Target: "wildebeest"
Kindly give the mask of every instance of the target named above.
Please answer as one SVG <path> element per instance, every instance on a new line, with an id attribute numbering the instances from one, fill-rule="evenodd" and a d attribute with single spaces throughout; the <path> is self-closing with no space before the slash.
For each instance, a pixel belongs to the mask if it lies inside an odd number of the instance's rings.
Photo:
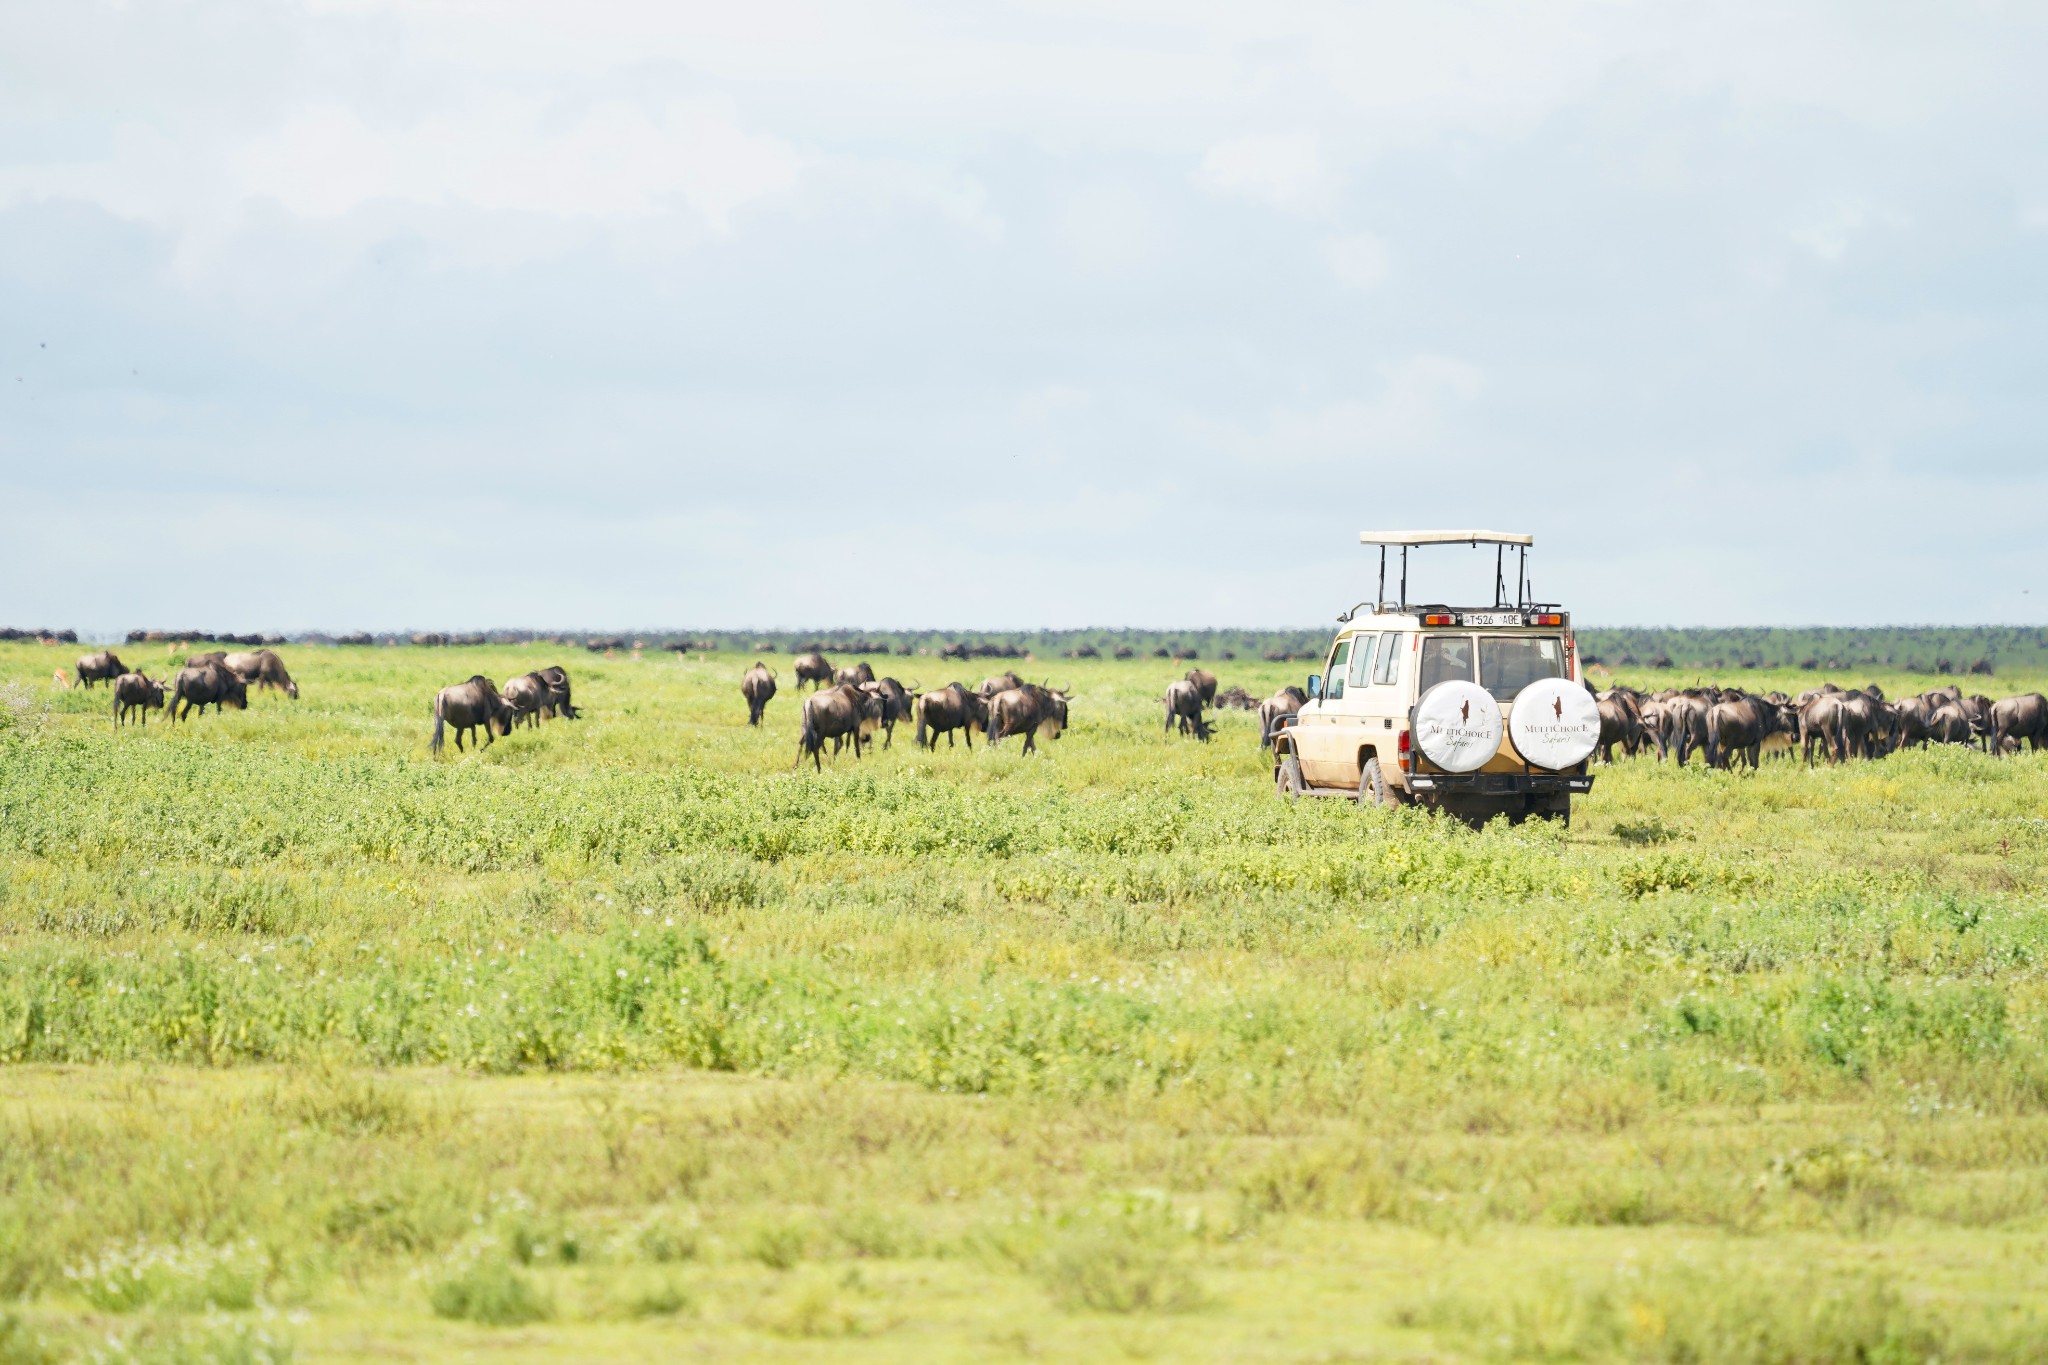
<path id="1" fill-rule="evenodd" d="M 569 720 L 581 720 L 581 712 L 573 705 L 571 681 L 565 669 L 559 666 L 549 666 L 536 671 L 532 676 L 537 677 L 546 689 L 539 713 L 543 719 L 553 719 L 557 714 Z"/>
<path id="2" fill-rule="evenodd" d="M 1000 693 L 1026 687 L 1025 681 L 1013 672 L 1007 671 L 1001 675 L 985 679 L 978 689 L 980 695 L 985 699 L 992 698 Z"/>
<path id="3" fill-rule="evenodd" d="M 165 693 L 161 683 L 142 674 L 129 672 L 124 673 L 113 680 L 113 713 L 118 729 L 130 711 L 136 711 L 138 722 L 146 726 L 147 711 L 151 709 L 163 710 Z"/>
<path id="4" fill-rule="evenodd" d="M 821 753 L 826 739 L 838 741 L 851 740 L 856 758 L 860 757 L 863 734 L 879 724 L 884 703 L 881 695 L 849 684 L 837 684 L 815 691 L 803 704 L 799 751 L 796 762 L 799 767 L 804 756 L 812 756 L 815 769 L 822 771 Z"/>
<path id="5" fill-rule="evenodd" d="M 986 732 L 988 723 L 987 699 L 956 681 L 943 689 L 925 693 L 916 699 L 917 725 L 915 739 L 918 746 L 935 749 L 938 736 L 944 733 L 950 747 L 954 744 L 953 731 L 962 731 L 970 751 L 974 732 Z"/>
<path id="6" fill-rule="evenodd" d="M 1217 695 L 1215 704 L 1218 709 L 1234 709 L 1246 711 L 1256 710 L 1258 703 L 1257 699 L 1241 686 L 1235 686 Z"/>
<path id="7" fill-rule="evenodd" d="M 1711 702 L 1699 689 L 1670 693 L 1660 697 L 1664 723 L 1663 742 L 1660 746 L 1660 758 L 1666 749 L 1675 749 L 1675 761 L 1682 767 L 1695 749 L 1704 749 L 1707 739 L 1707 713 Z"/>
<path id="8" fill-rule="evenodd" d="M 1176 681 L 1169 685 L 1164 696 L 1165 716 L 1165 730 L 1171 733 L 1177 724 L 1183 736 L 1191 731 L 1199 741 L 1207 742 L 1212 734 L 1204 718 L 1203 700 L 1199 685 L 1190 678 Z"/>
<path id="9" fill-rule="evenodd" d="M 85 685 L 89 690 L 97 681 L 113 681 L 131 672 L 112 651 L 101 651 L 96 653 L 81 656 L 76 660 L 75 673 L 71 686 Z"/>
<path id="10" fill-rule="evenodd" d="M 1729 696 L 1714 704 L 1707 712 L 1706 761 L 1710 767 L 1733 768 L 1738 758 L 1746 758 L 1752 770 L 1759 767 L 1762 746 L 1766 738 L 1783 728 L 1785 719 L 1778 706 L 1761 697 L 1747 696 Z"/>
<path id="11" fill-rule="evenodd" d="M 536 672 L 530 672 L 508 680 L 499 694 L 509 713 L 507 732 L 513 727 L 522 724 L 538 727 L 540 721 L 539 712 L 546 702 L 549 690 Z"/>
<path id="12" fill-rule="evenodd" d="M 1195 687 L 1203 706 L 1214 706 L 1217 692 L 1218 680 L 1214 674 L 1198 668 L 1187 670 L 1184 679 Z"/>
<path id="13" fill-rule="evenodd" d="M 1817 691 L 1796 708 L 1804 761 L 1811 767 L 1816 744 L 1833 761 L 1845 761 L 1849 755 L 1849 747 L 1844 734 L 1842 692 Z"/>
<path id="14" fill-rule="evenodd" d="M 1973 732 L 1970 715 L 1961 702 L 1945 701 L 1929 714 L 1925 723 L 1927 737 L 1935 743 L 1966 745 L 1972 742 Z"/>
<path id="15" fill-rule="evenodd" d="M 766 706 L 777 692 L 776 673 L 758 659 L 742 678 L 741 691 L 749 709 L 749 726 L 758 726 L 765 712 Z"/>
<path id="16" fill-rule="evenodd" d="M 438 755 L 444 747 L 444 727 L 453 727 L 459 753 L 463 750 L 465 735 L 482 729 L 483 738 L 480 748 L 488 748 L 496 735 L 509 735 L 512 727 L 512 712 L 491 680 L 481 675 L 474 675 L 465 682 L 445 687 L 438 692 L 433 705 L 434 726 L 429 749 Z"/>
<path id="17" fill-rule="evenodd" d="M 2000 699 L 1992 705 L 1988 737 L 1991 753 L 2003 753 L 2005 741 L 2010 740 L 2016 748 L 2021 741 L 2028 741 L 2036 751 L 2048 746 L 2048 698 L 2038 692 Z"/>
<path id="18" fill-rule="evenodd" d="M 1596 706 L 1601 719 L 1601 731 L 1597 750 L 1603 763 L 1613 763 L 1613 745 L 1620 743 L 1626 756 L 1633 756 L 1643 743 L 1643 722 L 1635 695 L 1623 687 L 1595 694 Z"/>
<path id="19" fill-rule="evenodd" d="M 871 690 L 883 699 L 883 707 L 880 724 L 884 737 L 883 749 L 889 749 L 893 742 L 893 729 L 897 723 L 910 721 L 914 713 L 914 703 L 910 690 L 893 677 L 885 676 L 864 684 L 864 690 Z"/>
<path id="20" fill-rule="evenodd" d="M 793 668 L 796 679 L 795 690 L 801 692 L 807 682 L 820 689 L 834 684 L 835 672 L 829 661 L 819 653 L 808 653 L 796 658 Z"/>
<path id="21" fill-rule="evenodd" d="M 254 651 L 230 653 L 223 656 L 223 663 L 247 684 L 279 689 L 292 699 L 299 699 L 299 688 L 286 670 L 279 656 L 269 648 Z"/>
<path id="22" fill-rule="evenodd" d="M 863 659 L 852 666 L 835 669 L 832 675 L 833 684 L 851 684 L 857 686 L 876 681 L 876 676 L 870 664 Z"/>
<path id="23" fill-rule="evenodd" d="M 207 705 L 213 705 L 217 712 L 227 706 L 241 711 L 247 708 L 247 684 L 214 656 L 187 663 L 175 677 L 166 717 L 175 722 L 185 719 L 196 708 L 202 712 Z"/>
<path id="24" fill-rule="evenodd" d="M 1273 734 L 1285 717 L 1298 714 L 1307 701 L 1306 692 L 1298 686 L 1289 685 L 1280 689 L 1258 707 L 1260 722 L 1260 746 L 1265 749 L 1271 746 Z"/>
<path id="25" fill-rule="evenodd" d="M 1021 734 L 1025 737 L 1022 752 L 1027 754 L 1035 751 L 1037 737 L 1057 739 L 1063 731 L 1068 715 L 1068 689 L 1056 689 L 1027 683 L 998 693 L 988 700 L 989 718 L 986 742 L 992 747 L 1008 735 Z"/>

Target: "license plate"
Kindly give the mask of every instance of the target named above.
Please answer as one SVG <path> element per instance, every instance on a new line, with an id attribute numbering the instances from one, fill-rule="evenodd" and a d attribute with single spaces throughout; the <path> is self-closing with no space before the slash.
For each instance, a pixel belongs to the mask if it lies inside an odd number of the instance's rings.
<path id="1" fill-rule="evenodd" d="M 1506 612 L 1478 612 L 1461 614 L 1460 623 L 1468 627 L 1520 627 L 1523 623 L 1523 618 L 1520 613 Z"/>

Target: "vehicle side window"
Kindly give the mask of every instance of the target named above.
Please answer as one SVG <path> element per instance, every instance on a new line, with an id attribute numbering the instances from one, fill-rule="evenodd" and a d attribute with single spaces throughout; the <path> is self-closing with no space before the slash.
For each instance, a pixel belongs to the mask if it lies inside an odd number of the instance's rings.
<path id="1" fill-rule="evenodd" d="M 1476 681 L 1473 641 L 1469 636 L 1431 635 L 1422 641 L 1418 694 L 1425 693 L 1439 682 L 1450 680 Z"/>
<path id="2" fill-rule="evenodd" d="M 1402 651 L 1402 639 L 1398 632 L 1384 632 L 1380 638 L 1378 663 L 1373 682 L 1383 685 L 1393 684 L 1398 681 L 1400 658 Z"/>
<path id="3" fill-rule="evenodd" d="M 1333 650 L 1324 674 L 1323 696 L 1325 700 L 1333 700 L 1342 697 L 1344 689 L 1344 675 L 1353 641 L 1347 638 L 1338 642 Z"/>
<path id="4" fill-rule="evenodd" d="M 1349 687 L 1362 687 L 1370 684 L 1376 647 L 1380 636 L 1368 634 L 1355 637 L 1348 679 Z"/>

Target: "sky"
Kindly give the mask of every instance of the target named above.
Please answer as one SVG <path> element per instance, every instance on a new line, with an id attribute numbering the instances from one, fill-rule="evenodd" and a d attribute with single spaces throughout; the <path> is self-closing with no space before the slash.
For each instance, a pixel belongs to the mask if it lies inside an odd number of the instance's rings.
<path id="1" fill-rule="evenodd" d="M 2048 612 L 2048 8 L 2037 4 L 1524 3 L 747 3 L 11 0 L 0 8 L 0 624 L 120 630 L 1306 625 L 1373 592 L 1362 528 L 1481 527 L 1534 533 L 1533 584 L 1589 624 L 2040 622 Z M 1490 578 L 1459 548 L 1416 561 L 1417 589 Z"/>

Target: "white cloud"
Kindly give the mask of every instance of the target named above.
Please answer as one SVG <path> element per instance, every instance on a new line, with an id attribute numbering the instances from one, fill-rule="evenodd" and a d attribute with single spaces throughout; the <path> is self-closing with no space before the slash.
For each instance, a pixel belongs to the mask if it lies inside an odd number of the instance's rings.
<path id="1" fill-rule="evenodd" d="M 1298 133 L 1240 136 L 1217 143 L 1206 152 L 1197 173 L 1197 183 L 1213 193 L 1251 199 L 1289 213 L 1311 215 L 1326 211 L 1334 192 L 1334 179 L 1315 133 Z"/>
<path id="2" fill-rule="evenodd" d="M 1387 245 L 1381 239 L 1369 233 L 1357 233 L 1328 239 L 1324 244 L 1325 256 L 1332 272 L 1345 287 L 1360 291 L 1371 291 L 1386 282 L 1391 266 Z"/>
<path id="3" fill-rule="evenodd" d="M 332 106 L 306 111 L 235 151 L 230 162 L 235 186 L 242 197 L 269 197 L 304 217 L 333 217 L 381 200 L 580 218 L 639 218 L 687 207 L 715 232 L 727 233 L 738 210 L 795 186 L 801 163 L 796 151 L 778 138 L 745 131 L 728 101 L 712 98 L 665 101 L 649 106 L 607 101 L 563 117 L 544 100 L 495 93 L 409 123 L 373 122 L 354 109 Z"/>

